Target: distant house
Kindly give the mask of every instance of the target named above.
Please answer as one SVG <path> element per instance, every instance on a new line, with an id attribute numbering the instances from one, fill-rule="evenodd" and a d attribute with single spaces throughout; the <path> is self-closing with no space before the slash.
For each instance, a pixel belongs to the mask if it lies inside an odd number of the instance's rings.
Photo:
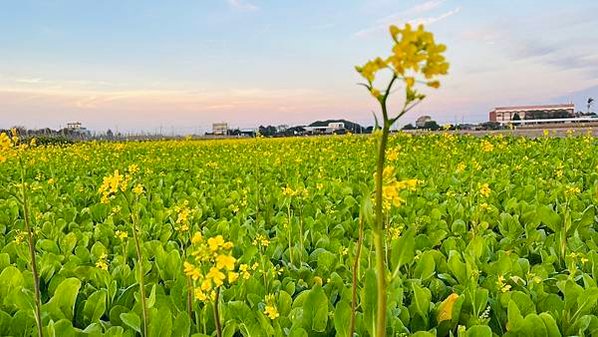
<path id="1" fill-rule="evenodd" d="M 489 120 L 492 122 L 506 123 L 515 120 L 535 120 L 552 119 L 571 118 L 575 117 L 575 104 L 558 104 L 554 105 L 546 105 L 524 106 L 498 107 L 489 112 Z"/>
<path id="2" fill-rule="evenodd" d="M 212 134 L 215 135 L 227 135 L 228 133 L 228 124 L 224 122 L 220 122 L 222 123 L 213 123 L 212 128 Z"/>
<path id="3" fill-rule="evenodd" d="M 83 127 L 81 122 L 68 122 L 67 125 L 66 130 L 69 134 L 76 135 L 86 136 L 90 134 L 90 132 L 87 128 Z"/>
<path id="4" fill-rule="evenodd" d="M 360 125 L 346 120 L 340 119 L 342 120 L 332 120 L 318 121 L 314 122 L 309 125 L 304 127 L 306 132 L 312 134 L 324 134 L 343 133 L 347 131 L 354 133 L 364 133 L 364 128 Z"/>
<path id="5" fill-rule="evenodd" d="M 428 122 L 432 121 L 432 119 L 431 117 L 426 115 L 427 116 L 422 116 L 417 119 L 415 124 L 417 128 L 424 128 Z"/>

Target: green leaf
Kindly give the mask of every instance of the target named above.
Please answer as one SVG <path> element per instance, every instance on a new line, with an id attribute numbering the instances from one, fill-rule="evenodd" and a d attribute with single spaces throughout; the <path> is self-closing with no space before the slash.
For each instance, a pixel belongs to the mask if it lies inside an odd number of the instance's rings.
<path id="1" fill-rule="evenodd" d="M 178 314 L 174 322 L 172 336 L 175 337 L 185 337 L 189 336 L 191 329 L 191 322 L 188 313 L 183 311 Z"/>
<path id="2" fill-rule="evenodd" d="M 48 303 L 44 305 L 45 309 L 52 314 L 50 316 L 57 320 L 65 318 L 72 321 L 74 316 L 74 309 L 77 296 L 82 282 L 76 278 L 67 278 L 60 283 L 56 289 L 53 296 Z"/>
<path id="3" fill-rule="evenodd" d="M 303 315 L 304 327 L 317 332 L 323 332 L 326 330 L 328 319 L 328 299 L 321 286 L 316 284 L 309 292 L 303 306 Z"/>
<path id="4" fill-rule="evenodd" d="M 156 301 L 156 284 L 154 284 L 150 293 L 149 297 L 147 301 L 147 307 L 148 309 L 153 307 L 155 305 Z"/>
<path id="5" fill-rule="evenodd" d="M 475 325 L 467 329 L 465 337 L 492 337 L 492 331 L 490 327 L 485 325 Z"/>
<path id="6" fill-rule="evenodd" d="M 340 301 L 337 305 L 334 314 L 334 321 L 336 333 L 336 337 L 353 337 L 349 335 L 349 326 L 351 319 L 351 306 L 348 302 L 344 301 Z"/>
<path id="7" fill-rule="evenodd" d="M 393 240 L 392 244 L 391 259 L 391 265 L 393 269 L 393 276 L 396 276 L 400 267 L 404 265 L 413 261 L 415 254 L 415 231 L 412 227 L 404 233 L 398 240 Z"/>
<path id="8" fill-rule="evenodd" d="M 550 228 L 554 232 L 559 232 L 561 228 L 562 224 L 562 220 L 558 213 L 548 206 L 541 206 L 537 208 L 536 213 L 538 220 Z"/>
<path id="9" fill-rule="evenodd" d="M 522 329 L 524 320 L 515 301 L 510 300 L 508 304 L 507 315 L 508 315 L 507 330 L 510 331 L 518 331 Z"/>
<path id="10" fill-rule="evenodd" d="M 417 262 L 414 272 L 414 277 L 422 280 L 426 280 L 433 276 L 435 271 L 436 266 L 435 262 L 434 257 L 431 251 L 426 251 L 428 252 L 423 253 L 420 258 Z"/>
<path id="11" fill-rule="evenodd" d="M 150 315 L 149 326 L 149 337 L 170 337 L 172 334 L 172 315 L 170 309 L 165 306 L 157 310 L 152 308 L 152 314 Z"/>
<path id="12" fill-rule="evenodd" d="M 429 289 L 423 288 L 419 285 L 413 281 L 412 285 L 413 293 L 413 304 L 415 307 L 416 311 L 425 322 L 428 322 L 429 311 L 430 309 L 431 293 Z"/>
<path id="13" fill-rule="evenodd" d="M 526 294 L 520 291 L 513 291 L 511 294 L 511 299 L 516 303 L 518 308 L 521 315 L 525 317 L 529 314 L 536 314 L 536 308 L 534 303 L 530 297 Z"/>
<path id="14" fill-rule="evenodd" d="M 454 250 L 449 251 L 448 265 L 449 269 L 454 276 L 461 285 L 466 285 L 468 278 L 466 265 L 463 261 L 460 253 Z"/>
<path id="15" fill-rule="evenodd" d="M 83 310 L 83 315 L 86 322 L 91 323 L 98 322 L 106 310 L 107 291 L 103 289 L 95 292 L 89 296 L 85 303 Z"/>
<path id="16" fill-rule="evenodd" d="M 126 313 L 121 313 L 120 315 L 120 319 L 128 326 L 134 330 L 139 333 L 141 333 L 141 320 L 139 316 L 135 313 L 133 312 L 130 312 Z"/>
<path id="17" fill-rule="evenodd" d="M 561 334 L 557 324 L 555 320 L 550 314 L 546 313 L 540 313 L 539 316 L 542 320 L 546 329 L 547 333 L 547 337 L 561 337 Z"/>

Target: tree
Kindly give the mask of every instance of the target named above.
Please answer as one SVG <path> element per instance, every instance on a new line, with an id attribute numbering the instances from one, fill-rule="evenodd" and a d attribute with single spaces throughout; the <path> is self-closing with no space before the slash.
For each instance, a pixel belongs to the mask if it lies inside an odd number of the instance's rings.
<path id="1" fill-rule="evenodd" d="M 424 129 L 427 129 L 432 131 L 436 131 L 440 129 L 440 126 L 436 121 L 432 120 L 431 121 L 427 121 L 424 126 Z"/>
<path id="2" fill-rule="evenodd" d="M 409 123 L 409 124 L 403 126 L 402 130 L 415 130 L 416 128 L 413 124 Z"/>
<path id="3" fill-rule="evenodd" d="M 591 112 L 591 108 L 593 104 L 594 100 L 591 96 L 589 99 L 588 97 L 587 104 L 588 114 L 592 113 Z"/>
<path id="4" fill-rule="evenodd" d="M 520 115 L 518 113 L 514 113 L 516 114 L 512 117 L 512 121 L 520 121 L 521 119 Z"/>

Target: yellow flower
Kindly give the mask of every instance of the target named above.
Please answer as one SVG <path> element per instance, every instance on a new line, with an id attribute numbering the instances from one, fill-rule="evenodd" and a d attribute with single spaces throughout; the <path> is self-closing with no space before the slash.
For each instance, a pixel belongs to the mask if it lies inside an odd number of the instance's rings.
<path id="1" fill-rule="evenodd" d="M 244 279 L 246 280 L 250 278 L 249 267 L 247 264 L 242 264 L 239 266 L 239 270 L 243 278 Z"/>
<path id="2" fill-rule="evenodd" d="M 482 143 L 482 151 L 485 152 L 489 152 L 493 151 L 494 147 L 494 145 L 488 141 L 487 140 L 483 140 Z"/>
<path id="3" fill-rule="evenodd" d="M 574 186 L 568 186 L 565 192 L 566 197 L 567 196 L 572 196 L 580 193 L 581 191 L 582 190 L 578 187 Z"/>
<path id="4" fill-rule="evenodd" d="M 139 166 L 136 164 L 132 164 L 128 166 L 128 172 L 132 174 L 134 174 L 138 172 L 139 172 Z"/>
<path id="5" fill-rule="evenodd" d="M 265 307 L 264 314 L 269 318 L 272 320 L 273 320 L 279 317 L 279 314 L 277 309 L 276 306 L 272 305 L 266 305 Z"/>
<path id="6" fill-rule="evenodd" d="M 212 283 L 210 279 L 204 279 L 201 283 L 201 289 L 204 290 L 211 290 L 212 288 Z"/>
<path id="7" fill-rule="evenodd" d="M 206 276 L 209 279 L 217 286 L 215 287 L 220 287 L 223 283 L 223 281 L 226 277 L 226 275 L 219 270 L 219 269 L 215 267 L 211 267 L 210 270 Z"/>
<path id="8" fill-rule="evenodd" d="M 236 259 L 233 257 L 229 255 L 218 255 L 216 258 L 216 266 L 218 269 L 222 269 L 233 270 L 234 268 L 235 263 Z"/>
<path id="9" fill-rule="evenodd" d="M 126 231 L 122 231 L 118 230 L 115 233 L 115 235 L 118 239 L 123 240 L 127 238 L 128 237 L 128 233 Z"/>
<path id="10" fill-rule="evenodd" d="M 141 196 L 139 195 L 143 194 L 144 190 L 143 186 L 141 184 L 137 184 L 133 189 L 133 193 L 138 196 Z"/>
<path id="11" fill-rule="evenodd" d="M 490 189 L 488 184 L 487 183 L 483 183 L 480 189 L 480 194 L 484 197 L 486 198 L 490 196 L 491 192 L 491 189 Z"/>
<path id="12" fill-rule="evenodd" d="M 188 276 L 189 276 L 195 281 L 199 279 L 201 275 L 201 273 L 199 269 L 197 267 L 190 263 L 186 261 L 184 263 L 184 273 Z"/>
<path id="13" fill-rule="evenodd" d="M 502 292 L 507 292 L 513 287 L 509 284 L 505 284 L 505 279 L 503 275 L 499 275 L 498 277 L 497 284 L 498 289 Z"/>
<path id="14" fill-rule="evenodd" d="M 197 244 L 203 241 L 203 237 L 201 233 L 202 232 L 197 232 L 192 236 L 191 240 L 192 244 Z"/>
<path id="15" fill-rule="evenodd" d="M 224 239 L 223 239 L 222 235 L 218 235 L 218 236 L 210 238 L 208 240 L 209 249 L 213 252 L 217 251 L 224 243 Z"/>
<path id="16" fill-rule="evenodd" d="M 107 254 L 105 253 L 103 253 L 98 259 L 95 264 L 96 267 L 103 270 L 108 270 L 107 258 Z"/>
<path id="17" fill-rule="evenodd" d="M 398 158 L 399 154 L 397 150 L 395 149 L 390 149 L 387 155 L 387 159 L 390 161 L 396 161 Z"/>
<path id="18" fill-rule="evenodd" d="M 238 278 L 239 277 L 239 273 L 235 272 L 229 272 L 228 275 L 228 282 L 231 283 L 235 282 Z"/>
<path id="19" fill-rule="evenodd" d="M 206 294 L 201 290 L 203 289 L 196 288 L 194 292 L 194 296 L 197 300 L 202 301 L 206 301 L 208 298 Z"/>

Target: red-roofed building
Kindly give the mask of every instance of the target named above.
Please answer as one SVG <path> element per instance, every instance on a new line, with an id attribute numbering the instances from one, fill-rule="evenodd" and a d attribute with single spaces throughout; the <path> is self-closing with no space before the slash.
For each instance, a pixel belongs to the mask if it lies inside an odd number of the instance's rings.
<path id="1" fill-rule="evenodd" d="M 575 104 L 556 104 L 554 105 L 520 106 L 506 107 L 497 107 L 489 113 L 489 120 L 492 122 L 498 122 L 503 123 L 512 121 L 515 116 L 518 115 L 520 120 L 550 119 L 563 118 L 573 118 L 575 115 Z"/>

